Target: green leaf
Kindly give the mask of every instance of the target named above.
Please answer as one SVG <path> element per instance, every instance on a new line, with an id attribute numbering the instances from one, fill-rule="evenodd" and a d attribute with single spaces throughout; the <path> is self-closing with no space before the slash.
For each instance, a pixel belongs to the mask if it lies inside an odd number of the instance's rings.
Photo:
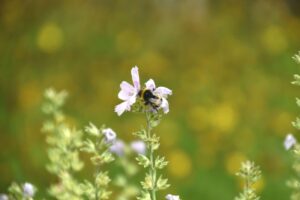
<path id="1" fill-rule="evenodd" d="M 169 187 L 171 185 L 167 183 L 168 181 L 168 179 L 163 179 L 161 175 L 157 181 L 156 186 L 158 190 L 163 190 Z"/>
<path id="2" fill-rule="evenodd" d="M 166 165 L 167 167 L 168 162 L 167 160 L 166 162 L 164 157 L 159 158 L 161 157 L 158 156 L 155 160 L 155 167 L 159 169 L 163 169 Z"/>
<path id="3" fill-rule="evenodd" d="M 140 154 L 136 157 L 136 161 L 137 160 L 139 165 L 143 166 L 145 168 L 149 166 L 150 164 L 150 160 L 144 155 Z"/>

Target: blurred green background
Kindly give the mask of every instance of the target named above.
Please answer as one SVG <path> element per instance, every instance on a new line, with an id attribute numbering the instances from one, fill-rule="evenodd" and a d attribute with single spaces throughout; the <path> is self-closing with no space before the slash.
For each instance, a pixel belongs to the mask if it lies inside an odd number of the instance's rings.
<path id="1" fill-rule="evenodd" d="M 131 81 L 130 70 L 132 66 L 139 65 L 142 82 L 152 77 L 157 84 L 171 88 L 174 94 L 169 98 L 170 110 L 157 130 L 162 139 L 160 153 L 166 155 L 170 164 L 165 172 L 173 185 L 167 192 L 180 194 L 183 199 L 227 200 L 232 199 L 240 190 L 240 184 L 234 173 L 239 167 L 240 162 L 246 159 L 254 160 L 261 166 L 264 176 L 257 186 L 263 199 L 276 200 L 288 199 L 291 191 L 285 185 L 287 178 L 291 176 L 291 155 L 283 149 L 282 142 L 286 133 L 295 131 L 290 123 L 299 112 L 294 100 L 300 90 L 291 85 L 292 75 L 300 71 L 298 66 L 291 58 L 300 48 L 300 2 L 296 0 L 197 0 L 183 1 L 171 0 L 133 1 L 114 0 L 57 0 L 45 1 L 23 0 L 0 0 L 0 7 L 0 187 L 0 192 L 4 192 L 13 179 L 19 182 L 29 181 L 39 186 L 40 194 L 46 193 L 46 187 L 56 179 L 46 171 L 45 166 L 47 162 L 45 136 L 40 131 L 44 117 L 40 109 L 44 89 L 52 86 L 57 89 L 67 89 L 70 95 L 65 109 L 71 120 L 79 128 L 83 128 L 90 120 L 98 125 L 104 123 L 114 129 L 122 139 L 129 142 L 133 139 L 131 132 L 136 130 L 145 122 L 143 116 L 127 113 L 120 117 L 113 112 L 114 106 L 120 102 L 117 98 L 120 82 L 124 80 Z M 92 172 L 88 170 L 84 175 L 91 176 Z"/>

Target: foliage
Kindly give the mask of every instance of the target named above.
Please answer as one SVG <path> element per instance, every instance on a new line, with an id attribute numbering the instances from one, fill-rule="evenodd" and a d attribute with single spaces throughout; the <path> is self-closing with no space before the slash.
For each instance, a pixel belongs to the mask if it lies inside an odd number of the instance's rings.
<path id="1" fill-rule="evenodd" d="M 244 187 L 243 191 L 239 194 L 239 196 L 234 199 L 236 200 L 258 200 L 260 199 L 255 192 L 255 190 L 253 186 L 261 177 L 261 172 L 258 166 L 256 166 L 254 162 L 248 161 L 242 162 L 240 170 L 238 171 L 236 175 L 240 177 L 244 180 Z"/>

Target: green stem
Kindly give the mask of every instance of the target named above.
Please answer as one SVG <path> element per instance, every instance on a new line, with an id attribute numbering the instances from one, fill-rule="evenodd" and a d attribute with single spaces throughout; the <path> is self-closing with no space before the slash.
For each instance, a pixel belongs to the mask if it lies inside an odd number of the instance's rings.
<path id="1" fill-rule="evenodd" d="M 156 200 L 156 172 L 154 155 L 154 151 L 152 143 L 148 141 L 148 145 L 147 145 L 150 149 L 150 165 L 149 172 L 152 178 L 152 181 L 153 187 L 151 191 L 151 198 L 152 200 Z M 147 125 L 147 135 L 150 140 L 151 137 L 151 130 L 150 117 L 149 112 L 146 111 Z"/>

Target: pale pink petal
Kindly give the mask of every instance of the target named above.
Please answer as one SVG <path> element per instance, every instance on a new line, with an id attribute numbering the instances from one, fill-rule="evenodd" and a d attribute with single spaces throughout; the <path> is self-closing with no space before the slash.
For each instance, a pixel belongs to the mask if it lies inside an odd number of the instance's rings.
<path id="1" fill-rule="evenodd" d="M 126 101 L 131 97 L 130 94 L 122 90 L 118 93 L 118 98 L 124 101 Z"/>
<path id="2" fill-rule="evenodd" d="M 169 105 L 168 101 L 164 98 L 162 98 L 162 102 L 160 107 L 162 108 L 165 114 L 169 112 Z"/>
<path id="3" fill-rule="evenodd" d="M 128 102 L 126 101 L 124 102 L 119 104 L 115 107 L 115 111 L 118 115 L 119 116 L 123 114 L 123 112 L 127 111 L 125 110 L 130 110 L 130 106 Z"/>
<path id="4" fill-rule="evenodd" d="M 134 95 L 130 97 L 127 102 L 128 102 L 129 106 L 133 105 L 136 101 L 136 95 Z"/>
<path id="5" fill-rule="evenodd" d="M 129 94 L 134 92 L 135 90 L 135 89 L 132 85 L 125 81 L 122 81 L 120 85 L 121 90 Z"/>
<path id="6" fill-rule="evenodd" d="M 132 78 L 133 84 L 135 88 L 137 91 L 140 90 L 140 82 L 138 68 L 137 66 L 136 66 L 132 68 L 131 71 Z"/>
<path id="7" fill-rule="evenodd" d="M 145 84 L 147 89 L 154 90 L 156 86 L 155 87 L 155 82 L 151 79 L 149 79 Z"/>
<path id="8" fill-rule="evenodd" d="M 135 91 L 134 87 L 127 82 L 125 81 L 123 81 L 120 85 L 121 90 L 118 94 L 118 98 L 120 98 L 122 100 L 127 101 L 133 94 L 134 96 Z"/>
<path id="9" fill-rule="evenodd" d="M 160 96 L 165 98 L 169 95 L 172 95 L 172 90 L 169 89 L 165 87 L 159 87 L 155 89 L 155 94 L 159 95 Z"/>

